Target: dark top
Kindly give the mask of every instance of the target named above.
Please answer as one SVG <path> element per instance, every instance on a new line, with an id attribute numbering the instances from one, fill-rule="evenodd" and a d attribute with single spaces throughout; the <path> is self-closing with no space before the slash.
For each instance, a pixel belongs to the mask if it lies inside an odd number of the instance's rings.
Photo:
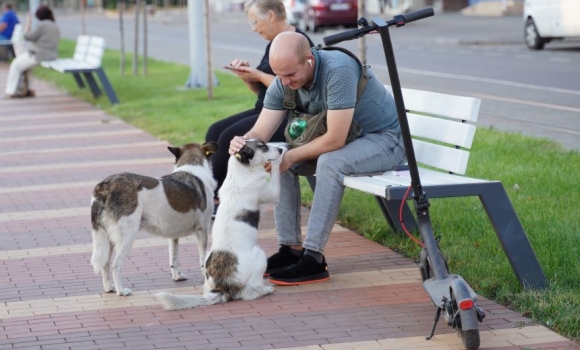
<path id="1" fill-rule="evenodd" d="M 264 55 L 259 65 L 255 68 L 263 72 L 271 75 L 275 75 L 269 63 L 269 54 L 271 42 L 269 42 L 265 50 Z M 258 97 L 255 106 L 255 110 L 259 113 L 262 109 L 265 96 L 267 88 L 263 83 L 259 83 L 259 88 Z M 296 28 L 296 32 L 301 34 L 305 36 L 308 40 L 312 48 L 314 45 L 312 41 L 308 36 L 308 35 L 301 31 L 300 29 Z"/>

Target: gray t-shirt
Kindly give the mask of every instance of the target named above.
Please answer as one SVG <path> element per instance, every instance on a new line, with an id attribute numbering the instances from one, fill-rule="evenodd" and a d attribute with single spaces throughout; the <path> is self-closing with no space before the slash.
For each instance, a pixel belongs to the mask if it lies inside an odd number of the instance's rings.
<path id="1" fill-rule="evenodd" d="M 38 22 L 37 26 L 32 30 L 24 35 L 24 39 L 28 42 L 29 51 L 34 53 L 37 61 L 43 61 L 54 60 L 58 58 L 58 45 L 60 38 L 60 32 L 58 27 L 54 21 L 48 20 L 43 20 Z"/>
<path id="2" fill-rule="evenodd" d="M 315 75 L 312 85 L 309 89 L 301 88 L 297 90 L 296 98 L 297 110 L 313 114 L 318 113 L 325 109 L 332 110 L 355 108 L 354 115 L 354 120 L 358 122 L 362 129 L 361 135 L 389 130 L 400 130 L 394 100 L 391 94 L 387 92 L 383 85 L 369 69 L 368 74 L 372 77 L 367 82 L 365 89 L 359 101 L 356 101 L 356 90 L 361 71 L 360 65 L 351 57 L 344 53 L 338 51 L 312 50 L 316 60 Z M 280 79 L 276 78 L 267 91 L 264 104 L 265 108 L 275 110 L 283 110 L 284 88 Z"/>

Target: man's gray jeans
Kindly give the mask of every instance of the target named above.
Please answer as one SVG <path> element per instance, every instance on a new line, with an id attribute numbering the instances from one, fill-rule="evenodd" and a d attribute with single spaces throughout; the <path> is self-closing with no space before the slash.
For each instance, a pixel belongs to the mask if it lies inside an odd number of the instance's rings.
<path id="1" fill-rule="evenodd" d="M 391 170 L 396 165 L 404 164 L 406 160 L 402 139 L 399 131 L 386 131 L 388 132 L 365 134 L 338 150 L 320 155 L 316 163 L 316 187 L 310 215 L 304 241 L 302 241 L 301 226 L 301 196 L 299 180 L 299 175 L 310 175 L 304 172 L 304 164 L 296 164 L 287 171 L 281 174 L 281 183 L 280 200 L 275 209 L 276 228 L 279 245 L 301 245 L 306 249 L 323 253 L 325 247 L 338 214 L 340 205 L 344 192 L 343 178 L 348 174 L 357 174 Z"/>

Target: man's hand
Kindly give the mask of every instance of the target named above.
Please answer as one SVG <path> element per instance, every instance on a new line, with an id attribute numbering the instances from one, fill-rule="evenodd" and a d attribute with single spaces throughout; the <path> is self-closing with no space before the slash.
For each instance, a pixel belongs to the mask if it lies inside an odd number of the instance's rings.
<path id="1" fill-rule="evenodd" d="M 260 80 L 260 74 L 262 74 L 262 72 L 254 68 L 248 67 L 240 67 L 239 70 L 233 71 L 238 77 L 245 81 L 250 82 L 259 82 Z"/>
<path id="2" fill-rule="evenodd" d="M 245 141 L 249 139 L 250 138 L 246 135 L 242 136 L 236 136 L 231 140 L 229 150 L 229 155 L 233 155 L 237 154 L 246 143 Z"/>

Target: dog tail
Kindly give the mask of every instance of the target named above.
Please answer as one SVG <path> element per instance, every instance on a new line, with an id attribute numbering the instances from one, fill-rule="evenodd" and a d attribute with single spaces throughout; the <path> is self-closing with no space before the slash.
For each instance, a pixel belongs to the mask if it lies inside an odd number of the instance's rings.
<path id="1" fill-rule="evenodd" d="M 110 258 L 110 251 L 111 253 L 110 243 L 105 229 L 102 224 L 102 215 L 104 215 L 106 197 L 108 194 L 107 182 L 106 184 L 104 181 L 96 185 L 91 198 L 91 218 L 92 228 L 93 250 L 91 261 L 95 274 L 99 274 L 102 268 L 106 265 Z"/>
<path id="2" fill-rule="evenodd" d="M 105 231 L 101 226 L 96 230 L 93 229 L 92 233 L 93 243 L 93 252 L 91 260 L 91 264 L 93 267 L 95 274 L 99 274 L 101 270 L 108 262 L 110 258 L 110 244 L 109 240 Z"/>
<path id="3" fill-rule="evenodd" d="M 209 292 L 202 295 L 176 295 L 165 292 L 161 292 L 154 295 L 160 300 L 160 302 L 166 310 L 179 310 L 199 307 L 202 306 L 207 306 L 226 302 L 228 299 L 225 293 L 217 292 Z"/>
<path id="4" fill-rule="evenodd" d="M 91 261 L 95 274 L 99 274 L 102 268 L 106 265 L 110 258 L 110 243 L 106 232 L 104 228 L 100 223 L 100 217 L 104 209 L 103 203 L 94 197 L 91 199 L 91 214 L 92 228 L 93 250 Z"/>

